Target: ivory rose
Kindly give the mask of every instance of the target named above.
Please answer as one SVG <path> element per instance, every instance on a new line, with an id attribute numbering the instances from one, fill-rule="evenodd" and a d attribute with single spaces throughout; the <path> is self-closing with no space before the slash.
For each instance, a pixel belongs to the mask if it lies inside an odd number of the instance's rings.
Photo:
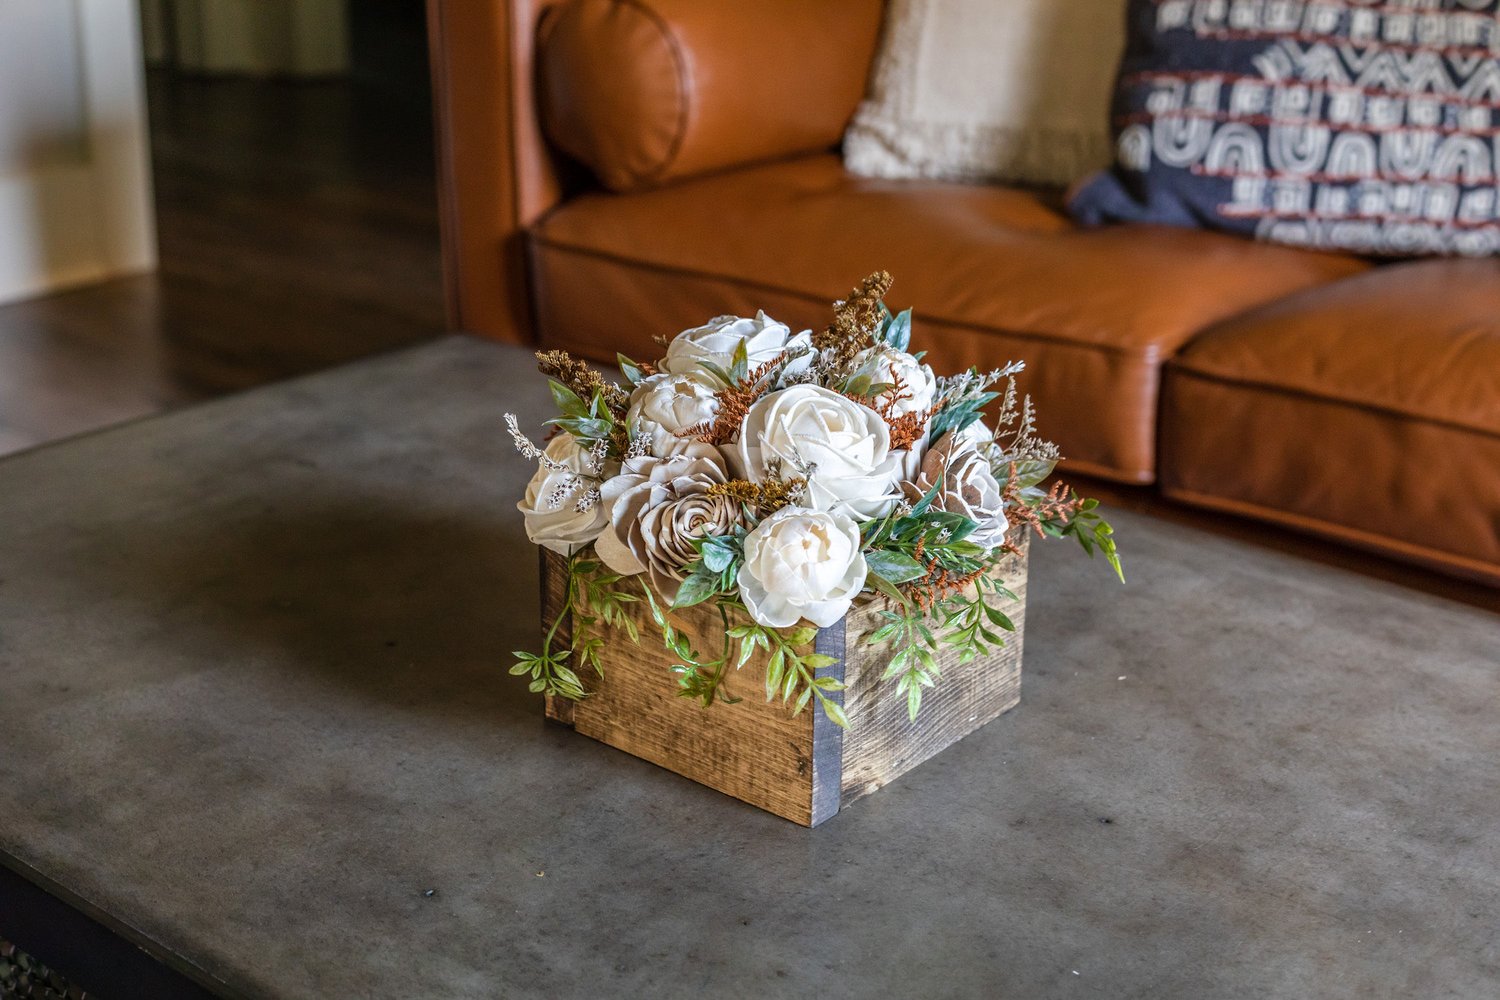
<path id="1" fill-rule="evenodd" d="M 727 371 L 733 363 L 733 355 L 742 340 L 745 344 L 750 368 L 773 359 L 786 349 L 805 349 L 807 353 L 790 364 L 784 374 L 795 374 L 806 369 L 811 361 L 811 331 L 792 334 L 789 327 L 770 318 L 762 310 L 753 318 L 726 316 L 716 317 L 703 326 L 683 331 L 669 343 L 666 356 L 659 366 L 661 371 L 676 375 L 698 373 L 707 378 L 712 378 L 703 363 L 711 363 Z"/>
<path id="2" fill-rule="evenodd" d="M 626 421 L 631 433 L 649 438 L 651 453 L 658 458 L 682 453 L 687 442 L 681 435 L 692 428 L 713 420 L 718 413 L 720 404 L 713 387 L 701 373 L 679 374 L 659 373 L 644 380 L 632 390 Z"/>
<path id="3" fill-rule="evenodd" d="M 904 453 L 890 450 L 889 428 L 884 419 L 870 408 L 823 387 L 803 383 L 771 393 L 756 401 L 748 410 L 737 441 L 725 447 L 732 465 L 741 476 L 755 482 L 798 476 L 800 470 L 815 465 L 804 494 L 803 505 L 818 511 L 839 511 L 861 520 L 882 516 L 899 497 L 895 489 Z"/>
<path id="4" fill-rule="evenodd" d="M 606 476 L 607 470 L 596 467 L 592 457 L 570 433 L 560 433 L 547 444 L 544 459 L 528 484 L 524 497 L 517 505 L 523 516 L 527 536 L 533 543 L 564 555 L 569 555 L 596 539 L 607 523 L 607 511 L 591 493 Z"/>
<path id="5" fill-rule="evenodd" d="M 765 627 L 788 628 L 804 617 L 823 628 L 839 622 L 863 587 L 868 572 L 857 524 L 841 513 L 786 506 L 763 520 L 746 536 L 744 560 L 737 576 L 740 597 L 753 619 Z"/>

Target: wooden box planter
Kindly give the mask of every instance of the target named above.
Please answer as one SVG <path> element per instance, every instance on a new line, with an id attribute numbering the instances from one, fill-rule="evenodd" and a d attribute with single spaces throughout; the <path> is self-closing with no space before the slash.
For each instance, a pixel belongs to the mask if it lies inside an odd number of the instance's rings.
<path id="1" fill-rule="evenodd" d="M 759 650 L 739 671 L 730 673 L 725 688 L 738 702 L 717 701 L 709 708 L 682 696 L 669 668 L 674 662 L 642 602 L 635 605 L 641 640 L 636 646 L 621 629 L 604 631 L 603 677 L 588 671 L 583 680 L 589 696 L 580 702 L 548 697 L 546 716 L 591 737 L 800 824 L 816 827 L 858 797 L 871 793 L 1019 703 L 1027 553 L 1023 543 L 1021 554 L 1005 557 L 1001 575 L 1018 599 L 997 604 L 1017 628 L 991 656 L 960 665 L 953 650 L 942 648 L 939 684 L 925 693 L 916 722 L 908 721 L 906 698 L 895 693 L 895 680 L 881 680 L 893 649 L 866 644 L 866 637 L 879 626 L 884 599 L 862 599 L 838 625 L 817 632 L 815 651 L 838 657 L 839 663 L 826 671 L 846 682 L 840 697 L 850 724 L 846 731 L 833 724 L 814 704 L 795 717 L 786 704 L 764 700 L 765 654 Z M 675 622 L 698 649 L 718 649 L 725 629 L 715 608 L 703 605 L 671 613 Z M 543 617 L 549 627 L 562 603 L 566 579 L 565 560 L 543 549 Z"/>

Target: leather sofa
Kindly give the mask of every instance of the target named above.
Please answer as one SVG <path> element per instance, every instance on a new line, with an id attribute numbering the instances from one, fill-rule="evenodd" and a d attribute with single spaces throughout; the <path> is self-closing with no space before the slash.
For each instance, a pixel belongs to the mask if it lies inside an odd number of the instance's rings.
<path id="1" fill-rule="evenodd" d="M 433 0 L 430 8 L 441 149 L 445 252 L 453 323 L 497 338 L 560 347 L 599 361 L 654 355 L 653 339 L 721 314 L 761 309 L 797 327 L 825 324 L 830 303 L 875 268 L 895 274 L 894 304 L 915 307 L 917 339 L 938 371 L 1026 359 L 1026 387 L 1068 460 L 1064 471 L 1157 490 L 1168 499 L 1276 523 L 1470 579 L 1500 586 L 1500 260 L 1379 261 L 1254 243 L 1209 232 L 1147 227 L 1080 230 L 1062 213 L 1060 193 L 936 182 L 857 179 L 844 172 L 836 144 L 864 89 L 883 14 L 880 0 L 760 0 L 750 5 L 675 0 Z"/>

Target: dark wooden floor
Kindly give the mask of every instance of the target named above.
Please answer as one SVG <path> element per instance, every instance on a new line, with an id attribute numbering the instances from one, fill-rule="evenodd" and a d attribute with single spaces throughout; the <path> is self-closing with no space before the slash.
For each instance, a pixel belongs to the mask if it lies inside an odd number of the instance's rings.
<path id="1" fill-rule="evenodd" d="M 390 89 L 350 80 L 312 83 L 193 78 L 153 71 L 148 87 L 161 260 L 160 271 L 0 307 L 0 454 L 239 388 L 303 372 L 436 335 L 444 327 L 430 118 L 424 94 L 393 96 Z"/>

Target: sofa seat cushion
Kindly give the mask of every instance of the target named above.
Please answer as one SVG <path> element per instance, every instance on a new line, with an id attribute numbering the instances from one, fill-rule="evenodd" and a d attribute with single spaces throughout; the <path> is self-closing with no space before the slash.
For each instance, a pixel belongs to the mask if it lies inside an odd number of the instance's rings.
<path id="1" fill-rule="evenodd" d="M 1303 292 L 1229 321 L 1197 338 L 1168 368 L 1162 419 L 1162 488 L 1168 495 L 1188 502 L 1272 520 L 1458 574 L 1500 585 L 1500 260 L 1453 260 L 1392 265 L 1339 283 Z"/>
<path id="2" fill-rule="evenodd" d="M 1211 233 L 1144 227 L 1078 231 L 1047 196 L 1002 187 L 854 178 L 834 155 L 822 155 L 700 178 L 650 192 L 621 196 L 599 193 L 577 197 L 541 221 L 530 233 L 538 328 L 543 342 L 598 360 L 612 360 L 616 349 L 636 357 L 656 357 L 653 336 L 673 334 L 717 314 L 765 311 L 799 328 L 827 324 L 831 305 L 869 272 L 884 268 L 897 278 L 891 304 L 914 307 L 918 319 L 915 344 L 940 372 L 1025 358 L 1031 369 L 1023 381 L 1043 415 L 1042 431 L 1060 444 L 1074 470 L 1129 482 L 1149 482 L 1154 478 L 1157 398 L 1160 363 L 1203 327 L 1278 297 L 1360 272 L 1369 266 L 1353 258 L 1266 246 Z"/>

